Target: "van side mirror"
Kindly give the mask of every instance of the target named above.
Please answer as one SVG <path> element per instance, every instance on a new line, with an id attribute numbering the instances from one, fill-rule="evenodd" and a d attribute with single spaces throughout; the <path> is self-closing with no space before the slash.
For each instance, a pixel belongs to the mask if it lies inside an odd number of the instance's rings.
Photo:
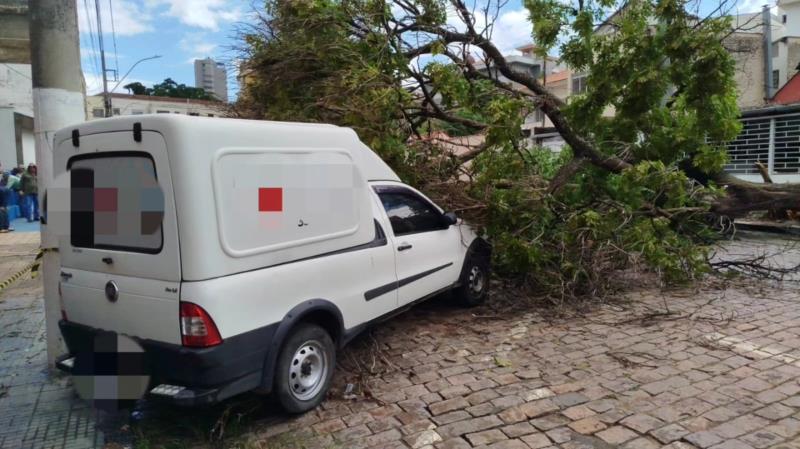
<path id="1" fill-rule="evenodd" d="M 444 214 L 443 215 L 443 219 L 445 224 L 449 226 L 457 224 L 458 220 L 457 216 L 452 212 L 448 212 Z"/>

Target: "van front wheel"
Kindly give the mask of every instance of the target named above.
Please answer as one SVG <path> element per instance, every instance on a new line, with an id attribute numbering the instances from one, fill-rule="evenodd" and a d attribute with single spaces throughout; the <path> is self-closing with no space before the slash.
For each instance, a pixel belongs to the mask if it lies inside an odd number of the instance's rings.
<path id="1" fill-rule="evenodd" d="M 287 338 L 282 348 L 276 367 L 274 393 L 285 410 L 291 413 L 301 413 L 312 409 L 322 402 L 329 388 L 335 366 L 335 346 L 329 334 L 322 327 L 309 323 L 304 323 L 297 326 Z"/>
<path id="2" fill-rule="evenodd" d="M 459 285 L 454 291 L 456 297 L 464 306 L 473 307 L 481 304 L 485 301 L 488 294 L 489 282 L 489 268 L 490 264 L 488 255 L 472 252 L 467 258 Z"/>

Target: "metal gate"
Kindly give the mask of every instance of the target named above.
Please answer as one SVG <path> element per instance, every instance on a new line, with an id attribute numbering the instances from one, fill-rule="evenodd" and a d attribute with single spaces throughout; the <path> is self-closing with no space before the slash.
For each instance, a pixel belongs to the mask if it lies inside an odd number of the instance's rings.
<path id="1" fill-rule="evenodd" d="M 740 175 L 759 174 L 754 163 L 758 161 L 767 166 L 770 174 L 785 175 L 796 175 L 800 173 L 800 113 L 796 113 L 767 117 L 742 117 L 743 129 L 736 139 L 727 144 L 729 156 L 729 162 L 725 168 L 727 172 Z"/>

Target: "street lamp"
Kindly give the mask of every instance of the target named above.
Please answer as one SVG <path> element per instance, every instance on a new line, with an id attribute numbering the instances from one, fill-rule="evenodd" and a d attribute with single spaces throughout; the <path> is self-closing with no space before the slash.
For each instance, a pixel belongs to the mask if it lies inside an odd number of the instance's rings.
<path id="1" fill-rule="evenodd" d="M 160 55 L 155 55 L 153 56 L 144 58 L 139 60 L 134 63 L 124 75 L 117 83 L 109 92 L 109 94 L 113 92 L 124 80 L 137 65 L 142 62 L 149 60 L 157 59 L 163 57 Z"/>

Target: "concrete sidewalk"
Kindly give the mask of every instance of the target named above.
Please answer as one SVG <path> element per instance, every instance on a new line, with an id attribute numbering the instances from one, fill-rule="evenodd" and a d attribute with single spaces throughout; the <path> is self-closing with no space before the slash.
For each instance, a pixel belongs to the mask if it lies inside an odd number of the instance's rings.
<path id="1" fill-rule="evenodd" d="M 97 423 L 117 421 L 115 417 L 98 419 L 97 413 L 75 395 L 67 377 L 48 373 L 46 351 L 44 313 L 40 279 L 34 280 L 27 274 L 0 293 L 0 448 L 61 448 L 68 449 L 101 448 L 107 443 L 107 433 L 118 433 L 118 429 L 110 428 L 110 432 L 104 432 Z M 7 234 L 0 234 L 0 281 L 4 280 L 25 267 L 34 259 L 39 246 L 39 233 L 12 232 Z M 127 438 L 121 434 L 115 438 L 124 444 Z"/>

